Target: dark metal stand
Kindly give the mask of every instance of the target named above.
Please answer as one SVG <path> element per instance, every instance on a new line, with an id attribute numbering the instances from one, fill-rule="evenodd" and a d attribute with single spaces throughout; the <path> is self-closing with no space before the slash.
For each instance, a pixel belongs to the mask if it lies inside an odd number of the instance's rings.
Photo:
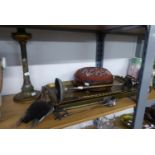
<path id="1" fill-rule="evenodd" d="M 25 29 L 21 28 L 18 28 L 16 33 L 13 33 L 12 35 L 13 39 L 17 40 L 19 42 L 21 49 L 22 66 L 23 68 L 23 80 L 24 80 L 23 82 L 22 91 L 14 96 L 14 101 L 16 102 L 20 102 L 32 100 L 38 96 L 39 92 L 39 91 L 34 90 L 33 86 L 32 85 L 30 80 L 30 76 L 28 66 L 27 53 L 26 49 L 26 45 L 27 41 L 31 39 L 32 37 L 33 36 L 29 33 L 26 33 Z"/>
<path id="2" fill-rule="evenodd" d="M 103 32 L 98 32 L 96 35 L 96 67 L 103 67 L 103 63 L 104 53 L 104 42 L 105 34 L 101 33 Z"/>
<path id="3" fill-rule="evenodd" d="M 139 35 L 141 36 L 137 36 L 137 43 L 135 56 L 141 58 L 142 58 L 143 50 L 143 45 L 144 47 L 143 43 L 144 39 L 145 39 L 143 35 Z"/>

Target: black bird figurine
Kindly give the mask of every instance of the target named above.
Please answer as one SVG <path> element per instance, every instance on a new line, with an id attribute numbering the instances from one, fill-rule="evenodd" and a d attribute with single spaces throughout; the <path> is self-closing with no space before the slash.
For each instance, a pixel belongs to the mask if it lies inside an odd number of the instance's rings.
<path id="1" fill-rule="evenodd" d="M 23 123 L 28 123 L 32 121 L 32 127 L 34 127 L 40 122 L 48 115 L 53 113 L 55 115 L 55 119 L 59 119 L 60 120 L 64 117 L 68 116 L 69 115 L 67 111 L 64 109 L 59 107 L 58 103 L 57 102 L 55 96 L 54 98 L 54 93 L 48 86 L 44 86 L 43 88 L 42 86 L 42 90 L 40 94 L 36 100 L 29 106 L 23 117 L 21 117 L 17 123 L 17 126 L 21 125 Z"/>
<path id="2" fill-rule="evenodd" d="M 17 124 L 18 126 L 22 123 L 28 123 L 32 121 L 32 127 L 36 126 L 39 122 L 40 122 L 48 115 L 52 113 L 53 113 L 54 109 L 54 106 L 49 102 L 39 101 L 35 101 L 35 102 L 31 104 L 29 108 L 27 110 L 24 116 L 19 120 Z"/>
<path id="3" fill-rule="evenodd" d="M 32 127 L 36 126 L 39 122 L 40 122 L 48 115 L 53 113 L 54 109 L 54 103 L 52 103 L 51 99 L 49 97 L 48 93 L 48 89 L 47 87 L 43 87 L 41 92 L 38 98 L 30 105 L 22 118 L 17 122 L 17 126 L 18 126 L 23 123 L 28 123 L 32 121 Z"/>

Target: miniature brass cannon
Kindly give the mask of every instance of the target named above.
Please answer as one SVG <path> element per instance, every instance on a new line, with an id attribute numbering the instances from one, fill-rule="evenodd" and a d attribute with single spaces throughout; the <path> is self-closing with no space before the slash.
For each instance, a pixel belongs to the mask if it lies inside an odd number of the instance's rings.
<path id="1" fill-rule="evenodd" d="M 93 85 L 89 85 L 89 83 L 83 86 L 82 85 L 80 86 L 74 86 L 68 87 L 64 85 L 62 81 L 58 78 L 55 79 L 55 91 L 58 103 L 60 103 L 64 100 L 64 96 L 65 92 L 74 91 L 92 90 L 97 89 L 108 87 L 118 86 L 122 86 L 122 89 L 126 88 L 129 89 L 137 84 L 138 83 L 133 83 L 131 78 L 127 76 L 128 77 L 125 77 L 123 82 L 121 83 L 114 84 L 116 83 L 111 84 L 107 84 Z"/>

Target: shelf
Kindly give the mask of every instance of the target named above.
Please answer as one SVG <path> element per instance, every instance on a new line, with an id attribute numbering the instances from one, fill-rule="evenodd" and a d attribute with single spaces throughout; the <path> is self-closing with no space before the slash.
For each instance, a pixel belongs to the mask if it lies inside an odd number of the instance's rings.
<path id="1" fill-rule="evenodd" d="M 154 99 L 155 101 L 155 89 L 152 89 L 151 92 L 148 97 L 148 100 L 153 100 Z"/>
<path id="2" fill-rule="evenodd" d="M 139 25 L 2 25 L 4 26 L 0 26 L 0 27 L 11 28 L 16 28 L 18 27 L 30 29 L 50 30 L 68 31 L 72 31 L 89 32 L 96 32 L 111 33 L 115 33 L 133 35 L 143 35 L 145 32 L 145 27 L 147 26 Z"/>
<path id="3" fill-rule="evenodd" d="M 76 109 L 69 111 L 71 114 L 71 115 L 61 120 L 55 120 L 53 115 L 51 115 L 47 117 L 39 124 L 38 124 L 36 128 L 42 129 L 57 128 L 62 128 L 70 126 L 76 124 L 86 121 L 90 120 L 103 116 L 117 112 L 130 108 L 134 107 L 136 105 L 135 104 L 131 99 L 127 98 L 123 98 L 119 100 L 116 106 L 112 107 L 105 107 L 101 105 L 96 105 L 83 108 Z M 0 122 L 0 128 L 16 128 L 16 123 L 19 119 L 23 115 L 30 103 L 21 104 L 15 103 L 13 101 L 13 96 L 5 96 L 3 97 L 2 114 L 2 119 Z M 30 125 L 32 124 L 23 124 L 19 127 L 23 129 L 26 128 L 30 128 Z"/>
<path id="4" fill-rule="evenodd" d="M 96 54 L 97 56 L 96 63 L 100 66 L 102 66 L 103 55 L 103 36 L 100 33 L 108 34 L 112 34 L 135 35 L 143 35 L 143 37 L 145 33 L 143 52 L 144 50 L 143 56 L 142 67 L 141 71 L 143 79 L 141 79 L 140 88 L 141 88 L 139 96 L 139 100 L 137 105 L 137 109 L 135 111 L 135 117 L 134 128 L 141 128 L 143 120 L 144 110 L 147 103 L 141 104 L 147 98 L 142 94 L 146 91 L 142 91 L 147 88 L 147 83 L 149 83 L 148 79 L 148 75 L 152 73 L 151 64 L 152 66 L 154 57 L 153 58 L 154 50 L 154 39 L 153 35 L 155 32 L 155 26 L 133 25 L 111 25 L 113 26 L 107 25 L 12 25 L 6 26 L 8 25 L 4 25 L 0 27 L 3 33 L 3 28 L 10 32 L 5 36 L 2 35 L 2 39 L 10 38 L 12 40 L 10 35 L 13 31 L 10 29 L 22 28 L 31 29 L 48 30 L 69 31 L 86 32 L 99 33 L 96 38 L 97 44 Z M 114 107 L 108 108 L 110 107 L 102 107 L 101 105 L 90 107 L 86 109 L 82 109 L 77 111 L 71 111 L 72 115 L 60 121 L 54 120 L 54 116 L 50 116 L 46 118 L 43 122 L 38 125 L 37 128 L 62 128 L 79 123 L 85 121 L 93 119 L 120 111 L 125 109 L 130 108 L 135 106 L 134 102 L 127 98 L 119 100 L 118 105 Z M 4 97 L 4 103 L 2 107 L 2 112 L 3 118 L 0 123 L 0 128 L 15 128 L 15 124 L 20 117 L 24 114 L 24 112 L 29 105 L 30 104 L 26 104 L 22 105 L 13 103 L 11 96 Z M 154 99 L 149 97 L 149 101 L 148 101 L 150 105 L 154 103 Z M 26 125 L 22 125 L 21 128 L 28 128 L 30 124 Z M 102 37 L 98 41 L 98 37 L 101 35 Z"/>
<path id="5" fill-rule="evenodd" d="M 155 105 L 155 89 L 153 89 L 150 94 L 148 98 L 148 105 L 146 106 L 150 106 Z"/>
<path id="6" fill-rule="evenodd" d="M 130 129 L 128 128 L 121 123 L 120 117 L 118 117 L 114 119 L 116 120 L 113 121 L 114 125 L 114 128 L 111 129 Z M 84 128 L 81 129 L 96 129 L 98 128 L 94 125 L 90 125 L 92 126 L 88 126 Z"/>

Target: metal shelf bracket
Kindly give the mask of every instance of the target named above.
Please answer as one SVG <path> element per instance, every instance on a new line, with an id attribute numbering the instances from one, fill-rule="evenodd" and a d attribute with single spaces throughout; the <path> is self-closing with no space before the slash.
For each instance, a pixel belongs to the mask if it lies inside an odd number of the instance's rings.
<path id="1" fill-rule="evenodd" d="M 96 33 L 96 67 L 103 67 L 104 52 L 104 44 L 105 34 L 101 32 L 97 32 L 99 33 Z"/>

